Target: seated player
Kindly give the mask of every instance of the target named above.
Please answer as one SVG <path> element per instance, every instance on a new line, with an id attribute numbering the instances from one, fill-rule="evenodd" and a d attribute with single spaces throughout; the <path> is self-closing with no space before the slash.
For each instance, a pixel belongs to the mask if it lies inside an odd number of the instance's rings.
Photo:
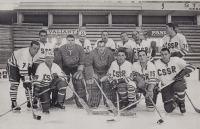
<path id="1" fill-rule="evenodd" d="M 135 90 L 136 92 L 136 87 L 135 83 L 132 82 L 129 78 L 132 72 L 131 68 L 132 64 L 128 61 L 125 60 L 127 56 L 127 53 L 125 49 L 123 48 L 119 48 L 117 54 L 117 60 L 113 61 L 108 72 L 109 76 L 109 80 L 113 89 L 119 92 L 119 96 L 121 100 L 120 104 L 120 108 L 122 108 L 127 106 L 130 104 L 131 104 L 136 101 L 136 97 Z M 132 108 L 131 106 L 130 110 Z"/>
<path id="2" fill-rule="evenodd" d="M 50 91 L 43 94 L 39 96 L 39 93 L 43 92 L 43 91 L 48 89 L 48 88 L 57 90 L 57 104 L 56 106 L 61 109 L 65 109 L 65 106 L 63 106 L 65 98 L 67 84 L 66 81 L 68 80 L 67 76 L 65 76 L 61 69 L 57 64 L 53 63 L 54 57 L 54 56 L 53 52 L 46 52 L 45 57 L 45 62 L 41 63 L 36 70 L 35 79 L 33 83 L 34 89 L 34 95 L 37 97 L 39 97 L 41 102 L 43 113 L 47 114 L 49 113 L 50 103 Z"/>
<path id="3" fill-rule="evenodd" d="M 142 50 L 138 51 L 138 57 L 139 61 L 134 63 L 133 62 L 132 69 L 132 78 L 135 82 L 137 87 L 138 93 L 144 93 L 142 94 L 146 97 L 145 99 L 146 107 L 148 111 L 154 111 L 155 108 L 154 107 L 150 99 L 148 98 L 150 97 L 152 98 L 154 103 L 156 103 L 157 97 L 157 75 L 155 66 L 152 62 L 148 61 L 148 59 L 147 54 L 145 50 Z M 146 88 L 146 92 L 145 90 Z"/>
<path id="4" fill-rule="evenodd" d="M 66 38 L 67 40 L 67 44 L 63 45 L 58 51 L 57 56 L 56 54 L 57 62 L 57 63 L 62 69 L 65 74 L 70 76 L 71 73 L 73 77 L 72 80 L 72 82 L 75 90 L 79 96 L 80 97 L 86 102 L 87 102 L 86 95 L 85 87 L 82 80 L 83 78 L 83 73 L 85 65 L 85 53 L 83 48 L 79 45 L 75 44 L 75 38 L 73 35 L 69 34 Z M 78 100 L 78 99 L 76 96 L 75 99 L 77 107 L 82 108 L 82 106 Z"/>
<path id="5" fill-rule="evenodd" d="M 169 85 L 161 90 L 163 103 L 164 103 L 164 108 L 167 113 L 171 113 L 176 107 L 176 102 L 180 109 L 181 114 L 186 112 L 185 105 L 185 90 L 187 89 L 186 84 L 184 77 L 185 75 L 190 73 L 195 70 L 195 68 L 193 65 L 189 64 L 188 64 L 182 59 L 178 57 L 170 57 L 170 50 L 167 48 L 162 48 L 160 54 L 161 52 L 161 59 L 157 60 L 155 63 L 155 64 L 157 71 L 158 77 L 162 84 L 163 85 L 169 84 Z M 173 82 L 170 84 L 168 83 Z"/>
<path id="6" fill-rule="evenodd" d="M 89 106 L 93 108 L 97 108 L 99 106 L 101 97 L 101 93 L 100 90 L 95 82 L 94 83 L 93 77 L 96 79 L 99 84 L 102 84 L 102 88 L 109 100 L 113 101 L 113 94 L 112 87 L 110 87 L 110 82 L 106 79 L 108 78 L 107 73 L 108 69 L 109 69 L 111 64 L 114 60 L 114 56 L 112 52 L 107 48 L 106 49 L 105 44 L 103 41 L 99 41 L 97 44 L 97 48 L 96 48 L 93 50 L 91 52 L 85 62 L 85 74 L 87 85 L 87 89 L 89 94 L 88 105 Z M 105 101 L 105 98 L 104 101 L 104 105 L 105 103 L 107 107 L 108 106 Z"/>
<path id="7" fill-rule="evenodd" d="M 30 47 L 24 48 L 18 50 L 13 52 L 12 56 L 8 59 L 7 68 L 10 84 L 11 84 L 10 89 L 10 95 L 13 109 L 14 107 L 16 112 L 18 112 L 22 109 L 20 107 L 17 107 L 17 102 L 16 103 L 17 97 L 18 87 L 20 83 L 20 79 L 21 79 L 26 90 L 25 91 L 25 95 L 26 93 L 27 100 L 29 99 L 29 95 L 27 89 L 27 87 L 31 88 L 31 77 L 30 77 L 32 73 L 31 67 L 32 65 L 34 56 L 36 55 L 39 50 L 40 46 L 39 42 L 35 41 L 32 41 L 30 45 Z M 28 108 L 31 107 L 30 102 L 28 101 L 27 106 Z M 37 108 L 37 104 L 36 106 L 34 102 L 33 107 L 33 108 Z M 17 108 L 15 108 L 16 106 Z M 32 95 L 32 92 L 31 93 Z"/>

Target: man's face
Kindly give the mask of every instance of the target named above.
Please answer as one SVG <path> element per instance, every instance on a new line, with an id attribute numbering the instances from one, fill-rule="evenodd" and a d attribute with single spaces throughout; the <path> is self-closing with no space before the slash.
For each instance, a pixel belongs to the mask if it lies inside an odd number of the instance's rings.
<path id="1" fill-rule="evenodd" d="M 97 48 L 99 53 L 103 53 L 106 47 L 105 48 L 105 43 L 103 42 L 100 43 L 99 42 Z"/>
<path id="2" fill-rule="evenodd" d="M 75 43 L 75 39 L 73 38 L 68 37 L 67 39 L 67 43 L 69 46 L 73 46 Z"/>
<path id="3" fill-rule="evenodd" d="M 49 56 L 45 57 L 45 62 L 50 65 L 53 63 L 54 59 L 54 57 L 52 56 Z"/>
<path id="4" fill-rule="evenodd" d="M 167 52 L 169 51 L 161 51 L 161 60 L 162 58 L 163 62 L 168 63 L 170 59 L 170 53 Z"/>
<path id="5" fill-rule="evenodd" d="M 139 33 L 136 31 L 135 30 L 132 34 L 133 39 L 136 40 L 136 41 L 140 39 Z"/>
<path id="6" fill-rule="evenodd" d="M 41 42 L 46 42 L 47 40 L 47 33 L 42 33 L 44 32 L 40 33 L 39 37 Z"/>
<path id="7" fill-rule="evenodd" d="M 79 40 L 82 42 L 84 42 L 86 38 L 86 35 L 79 35 Z"/>
<path id="8" fill-rule="evenodd" d="M 41 45 L 37 45 L 33 44 L 34 45 L 30 46 L 30 54 L 33 56 L 35 56 L 39 50 L 40 46 Z"/>
<path id="9" fill-rule="evenodd" d="M 118 52 L 117 60 L 119 63 L 123 63 L 125 61 L 126 57 L 125 53 L 121 52 Z"/>
<path id="10" fill-rule="evenodd" d="M 171 32 L 172 28 L 170 28 L 167 24 L 166 27 L 166 33 L 169 34 Z"/>
<path id="11" fill-rule="evenodd" d="M 123 42 L 128 41 L 128 35 L 126 33 L 122 33 L 124 34 L 121 34 L 121 39 Z"/>
<path id="12" fill-rule="evenodd" d="M 102 37 L 103 41 L 107 41 L 108 39 L 108 33 L 107 32 L 103 32 L 102 35 Z"/>
<path id="13" fill-rule="evenodd" d="M 138 58 L 141 63 L 147 62 L 147 58 L 148 60 L 146 53 L 142 51 L 143 52 L 139 52 L 138 54 Z"/>
<path id="14" fill-rule="evenodd" d="M 57 43 L 62 43 L 62 37 L 61 36 L 58 36 L 56 37 Z"/>

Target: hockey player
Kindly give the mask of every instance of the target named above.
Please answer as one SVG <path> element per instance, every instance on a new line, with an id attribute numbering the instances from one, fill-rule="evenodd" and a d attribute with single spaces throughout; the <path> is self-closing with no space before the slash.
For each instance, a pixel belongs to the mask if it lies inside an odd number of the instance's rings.
<path id="1" fill-rule="evenodd" d="M 185 75 L 190 73 L 195 70 L 195 67 L 193 65 L 189 64 L 188 64 L 182 59 L 178 57 L 170 57 L 170 50 L 167 48 L 162 48 L 161 51 L 161 59 L 157 60 L 155 63 L 159 80 L 161 81 L 162 85 L 166 85 L 169 84 L 168 86 L 163 89 L 162 90 L 162 99 L 164 104 L 164 108 L 167 113 L 171 113 L 176 107 L 176 105 L 175 101 L 176 101 L 180 109 L 181 114 L 186 112 L 185 105 L 185 90 L 187 89 L 186 84 L 184 77 Z M 170 84 L 168 83 L 173 82 Z"/>
<path id="2" fill-rule="evenodd" d="M 72 74 L 73 78 L 72 77 L 72 82 L 74 86 L 75 90 L 79 96 L 85 100 L 86 102 L 86 94 L 84 86 L 82 81 L 83 77 L 84 65 L 85 61 L 85 56 L 84 49 L 79 45 L 75 44 L 75 38 L 73 35 L 69 35 L 65 38 L 67 39 L 67 44 L 63 45 L 59 50 L 56 58 L 58 59 L 58 64 L 62 69 L 65 73 L 67 75 L 68 75 Z M 75 99 L 77 106 L 81 108 L 82 106 L 79 102 L 76 96 Z"/>
<path id="3" fill-rule="evenodd" d="M 91 40 L 86 39 L 86 32 L 82 30 L 81 31 L 80 30 L 78 34 L 79 38 L 80 39 L 78 39 L 74 42 L 84 48 L 85 54 L 89 54 L 90 52 L 91 50 L 92 52 L 92 47 L 90 41 Z"/>
<path id="4" fill-rule="evenodd" d="M 101 36 L 102 38 L 97 40 L 94 46 L 93 45 L 93 49 L 97 47 L 97 45 L 98 41 L 102 40 L 103 41 L 106 43 L 106 47 L 110 49 L 111 51 L 115 51 L 116 47 L 115 49 L 116 46 L 114 42 L 111 38 L 108 38 L 109 33 L 106 31 L 102 31 Z"/>
<path id="5" fill-rule="evenodd" d="M 130 80 L 129 78 L 132 72 L 131 68 L 132 66 L 132 64 L 128 61 L 125 60 L 127 55 L 127 52 L 123 49 L 125 48 L 119 48 L 117 54 L 117 60 L 113 61 L 110 67 L 108 72 L 109 76 L 109 80 L 111 84 L 112 88 L 118 91 L 121 99 L 122 100 L 120 103 L 120 108 L 126 107 L 127 105 L 131 104 L 136 101 L 136 97 L 135 90 L 136 92 L 136 87 L 135 83 Z"/>
<path id="6" fill-rule="evenodd" d="M 121 41 L 117 42 L 116 45 L 117 50 L 119 47 L 124 47 L 126 50 L 128 54 L 127 60 L 131 62 L 132 64 L 133 62 L 133 49 L 135 48 L 136 44 L 134 41 L 129 39 L 128 36 L 127 32 L 122 32 L 120 36 L 121 37 Z"/>
<path id="7" fill-rule="evenodd" d="M 34 91 L 35 96 L 40 98 L 41 103 L 42 107 L 43 113 L 48 114 L 49 114 L 50 102 L 50 92 L 46 92 L 43 94 L 39 96 L 39 93 L 43 92 L 44 90 L 51 89 L 56 89 L 57 91 L 57 104 L 56 106 L 61 109 L 65 109 L 65 106 L 63 106 L 65 97 L 67 84 L 66 81 L 70 78 L 66 76 L 65 75 L 57 64 L 53 63 L 54 57 L 54 53 L 49 51 L 45 53 L 45 62 L 41 63 L 40 64 L 37 69 L 36 72 L 35 76 L 35 80 L 33 81 Z"/>
<path id="8" fill-rule="evenodd" d="M 145 100 L 146 104 L 146 107 L 148 111 L 154 111 L 155 108 L 154 107 L 150 99 L 149 98 L 150 96 L 153 100 L 155 104 L 156 103 L 157 97 L 157 75 L 155 66 L 152 62 L 148 61 L 148 59 L 147 54 L 145 50 L 141 50 L 139 51 L 138 52 L 138 57 L 139 61 L 134 63 L 133 62 L 132 69 L 132 76 L 134 81 L 135 81 L 137 88 L 138 92 L 143 94 L 146 98 Z M 146 90 L 146 91 L 144 90 L 145 88 Z"/>
<path id="9" fill-rule="evenodd" d="M 154 57 L 156 53 L 154 53 L 156 52 L 151 50 L 155 50 L 156 45 L 152 40 L 151 42 L 147 40 L 143 40 L 141 39 L 138 31 L 136 29 L 134 32 L 133 30 L 132 36 L 136 44 L 136 45 L 133 49 L 134 54 L 133 61 L 134 62 L 138 61 L 138 51 L 141 50 L 145 50 L 147 54 L 149 60 L 152 60 L 152 57 Z"/>
<path id="10" fill-rule="evenodd" d="M 171 55 L 172 57 L 176 56 L 181 58 L 182 57 L 186 55 L 188 53 L 189 49 L 188 47 L 189 47 L 186 40 L 185 36 L 184 36 L 181 34 L 176 32 L 175 28 L 175 24 L 173 23 L 169 23 L 167 24 L 166 25 L 166 33 L 167 33 L 163 38 L 163 47 L 170 49 Z"/>
<path id="11" fill-rule="evenodd" d="M 30 45 L 30 47 L 24 48 L 18 50 L 13 52 L 12 56 L 8 59 L 7 67 L 7 71 L 9 76 L 9 80 L 11 84 L 10 89 L 10 95 L 12 104 L 12 108 L 15 108 L 17 105 L 17 101 L 16 103 L 17 97 L 18 87 L 20 82 L 20 78 L 23 82 L 23 87 L 26 89 L 25 92 L 27 99 L 27 100 L 29 99 L 29 95 L 27 89 L 27 87 L 31 88 L 31 72 L 32 72 L 31 68 L 33 61 L 34 56 L 36 55 L 39 50 L 40 46 L 39 42 L 35 41 L 32 41 Z M 30 106 L 30 102 L 28 101 L 27 105 L 28 109 Z M 19 111 L 22 109 L 19 107 L 14 110 Z M 33 105 L 34 109 L 36 106 L 37 105 Z"/>
<path id="12" fill-rule="evenodd" d="M 66 44 L 62 42 L 62 38 L 61 35 L 57 35 L 56 38 L 56 42 L 54 48 L 54 56 L 57 57 L 56 54 L 58 53 L 58 49 L 63 45 Z M 54 62 L 57 62 L 57 60 L 58 59 L 54 58 Z"/>
<path id="13" fill-rule="evenodd" d="M 108 70 L 109 69 L 111 64 L 114 60 L 114 56 L 112 52 L 107 48 L 105 46 L 105 42 L 103 41 L 98 41 L 97 46 L 88 56 L 85 63 L 85 73 L 87 85 L 87 89 L 89 93 L 89 96 L 88 105 L 93 108 L 97 108 L 99 105 L 101 97 L 101 93 L 96 83 L 94 82 L 93 77 L 97 80 L 97 82 L 102 84 L 102 86 L 103 90 L 108 98 L 109 99 L 112 101 L 113 101 L 113 94 L 112 87 L 110 87 L 110 83 L 109 83 L 107 74 Z M 105 102 L 105 98 L 104 101 L 104 105 L 105 103 L 107 107 L 108 106 Z"/>

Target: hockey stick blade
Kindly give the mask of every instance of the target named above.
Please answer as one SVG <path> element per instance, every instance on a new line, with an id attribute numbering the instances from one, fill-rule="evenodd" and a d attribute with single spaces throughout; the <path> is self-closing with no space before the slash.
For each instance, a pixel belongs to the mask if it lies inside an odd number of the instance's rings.
<path id="1" fill-rule="evenodd" d="M 93 111 L 93 113 L 91 114 L 96 115 L 109 115 L 110 112 L 108 111 Z"/>
<path id="2" fill-rule="evenodd" d="M 195 107 L 188 95 L 186 91 L 185 93 L 186 95 L 194 109 L 197 113 L 200 113 L 200 110 Z"/>

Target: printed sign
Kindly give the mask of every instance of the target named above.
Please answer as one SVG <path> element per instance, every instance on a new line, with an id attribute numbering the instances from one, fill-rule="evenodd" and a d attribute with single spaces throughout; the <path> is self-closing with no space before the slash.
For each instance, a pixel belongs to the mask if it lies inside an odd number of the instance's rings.
<path id="1" fill-rule="evenodd" d="M 48 29 L 47 32 L 48 35 L 66 35 L 70 34 L 77 35 L 78 31 L 79 30 L 75 30 L 61 29 Z"/>
<path id="2" fill-rule="evenodd" d="M 166 35 L 166 30 L 148 30 L 148 36 L 151 37 L 164 37 L 162 36 Z"/>

